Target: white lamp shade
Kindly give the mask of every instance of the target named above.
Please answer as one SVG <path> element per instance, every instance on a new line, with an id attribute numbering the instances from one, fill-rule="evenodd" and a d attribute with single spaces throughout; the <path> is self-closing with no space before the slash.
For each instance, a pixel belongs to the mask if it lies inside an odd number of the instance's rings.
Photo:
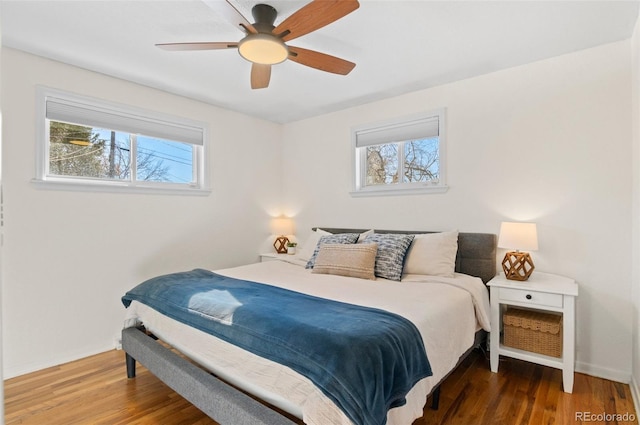
<path id="1" fill-rule="evenodd" d="M 271 229 L 273 234 L 281 236 L 282 235 L 289 235 L 293 234 L 293 222 L 290 218 L 284 217 L 279 217 L 273 219 L 271 223 Z"/>
<path id="2" fill-rule="evenodd" d="M 498 247 L 502 248 L 529 251 L 534 251 L 538 249 L 537 228 L 535 223 L 507 222 L 502 222 L 501 225 L 498 243 Z"/>

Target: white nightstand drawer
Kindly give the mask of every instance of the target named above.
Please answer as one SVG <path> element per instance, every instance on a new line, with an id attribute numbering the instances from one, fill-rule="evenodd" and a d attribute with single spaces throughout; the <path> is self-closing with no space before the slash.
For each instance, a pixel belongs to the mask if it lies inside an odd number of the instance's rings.
<path id="1" fill-rule="evenodd" d="M 500 289 L 500 300 L 513 301 L 535 305 L 563 308 L 563 294 L 556 294 L 519 289 L 503 288 Z"/>

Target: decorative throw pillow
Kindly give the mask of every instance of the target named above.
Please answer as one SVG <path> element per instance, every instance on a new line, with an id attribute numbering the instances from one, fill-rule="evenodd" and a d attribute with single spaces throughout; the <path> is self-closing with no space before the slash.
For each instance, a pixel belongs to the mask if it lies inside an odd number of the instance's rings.
<path id="1" fill-rule="evenodd" d="M 404 270 L 404 274 L 415 274 L 430 275 L 446 277 L 454 277 L 455 263 L 458 247 L 458 230 L 446 232 L 425 234 L 417 234 L 414 239 L 407 253 L 405 261 Z"/>
<path id="2" fill-rule="evenodd" d="M 393 234 L 380 234 L 374 233 L 365 238 L 364 243 L 378 243 L 378 249 L 376 257 L 375 272 L 375 276 L 393 280 L 400 281 L 402 276 L 404 257 L 415 235 Z"/>
<path id="3" fill-rule="evenodd" d="M 346 276 L 372 280 L 375 279 L 374 269 L 377 250 L 377 244 L 355 243 L 357 244 L 323 244 L 320 249 L 316 258 L 312 273 L 317 273 Z"/>
<path id="4" fill-rule="evenodd" d="M 355 233 L 342 233 L 340 234 L 331 234 L 322 236 L 319 240 L 313 253 L 311 257 L 306 264 L 305 268 L 309 269 L 314 267 L 315 261 L 320 248 L 324 244 L 353 244 L 357 241 L 359 234 Z"/>

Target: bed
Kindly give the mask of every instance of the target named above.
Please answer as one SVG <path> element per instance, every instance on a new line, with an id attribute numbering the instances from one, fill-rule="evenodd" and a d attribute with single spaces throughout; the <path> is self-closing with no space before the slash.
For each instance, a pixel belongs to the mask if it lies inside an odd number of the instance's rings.
<path id="1" fill-rule="evenodd" d="M 456 244 L 450 254 L 452 275 L 425 275 L 418 255 L 422 246 L 433 257 L 433 239 L 446 233 L 356 229 L 314 228 L 314 239 L 305 244 L 308 248 L 315 246 L 314 254 L 317 261 L 314 268 L 306 268 L 309 252 L 300 252 L 298 256 L 284 256 L 282 261 L 274 261 L 215 271 L 217 278 L 229 278 L 269 287 L 276 291 L 302 293 L 312 298 L 327 299 L 346 305 L 378 310 L 400 317 L 414 325 L 428 357 L 429 374 L 418 375 L 398 405 L 384 411 L 387 417 L 356 417 L 311 377 L 293 368 L 230 343 L 223 336 L 215 337 L 204 332 L 195 325 L 183 323 L 154 305 L 135 299 L 129 300 L 122 337 L 123 347 L 127 355 L 127 375 L 134 378 L 136 361 L 142 364 L 173 389 L 220 424 L 293 424 L 291 418 L 299 418 L 309 425 L 346 425 L 356 423 L 387 423 L 391 425 L 411 424 L 414 419 L 421 416 L 428 395 L 438 393 L 440 383 L 474 347 L 480 344 L 489 329 L 487 289 L 483 286 L 496 274 L 496 236 L 491 234 L 455 232 Z M 321 272 L 326 248 L 339 248 L 339 256 L 357 249 L 356 242 L 375 243 L 379 253 L 388 238 L 411 239 L 403 255 L 401 280 L 386 275 L 370 280 L 333 271 Z M 320 238 L 346 238 L 354 234 L 358 236 L 344 247 L 330 242 L 320 243 Z M 385 259 L 376 255 L 376 267 Z M 443 246 L 451 252 L 451 243 Z"/>

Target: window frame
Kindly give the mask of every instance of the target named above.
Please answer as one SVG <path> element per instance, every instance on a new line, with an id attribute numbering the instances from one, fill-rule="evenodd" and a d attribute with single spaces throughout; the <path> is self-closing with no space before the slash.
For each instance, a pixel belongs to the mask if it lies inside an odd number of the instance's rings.
<path id="1" fill-rule="evenodd" d="M 389 120 L 352 127 L 351 132 L 352 174 L 352 190 L 349 195 L 356 197 L 363 196 L 377 196 L 398 195 L 443 193 L 447 191 L 446 174 L 446 108 L 442 108 L 428 112 L 410 115 Z M 380 185 L 367 185 L 366 164 L 366 152 L 367 146 L 357 146 L 358 135 L 378 131 L 384 131 L 388 136 L 385 141 L 374 145 L 400 143 L 398 158 L 400 162 L 404 157 L 404 143 L 413 140 L 421 140 L 416 138 L 405 140 L 393 140 L 396 135 L 400 134 L 407 128 L 418 123 L 430 121 L 437 118 L 438 126 L 438 161 L 439 177 L 438 182 L 404 182 Z"/>
<path id="2" fill-rule="evenodd" d="M 36 91 L 36 176 L 31 182 L 40 188 L 57 190 L 115 192 L 130 192 L 156 194 L 171 194 L 205 196 L 211 193 L 209 184 L 208 125 L 203 122 L 147 110 L 41 86 L 37 86 Z M 47 114 L 47 101 L 53 99 L 66 102 L 78 109 L 109 111 L 127 118 L 135 125 L 136 120 L 155 122 L 171 127 L 192 129 L 196 133 L 201 130 L 202 136 L 201 144 L 184 142 L 191 145 L 193 150 L 192 163 L 194 182 L 190 183 L 159 182 L 136 180 L 134 176 L 136 156 L 132 154 L 132 177 L 127 180 L 111 180 L 87 177 L 53 175 L 49 173 L 49 128 Z M 139 134 L 127 129 L 110 128 L 109 130 L 125 132 L 134 135 Z M 131 150 L 138 149 L 135 141 L 131 146 Z M 154 135 L 142 134 L 149 137 L 154 137 Z M 176 140 L 165 139 L 174 142 Z"/>

